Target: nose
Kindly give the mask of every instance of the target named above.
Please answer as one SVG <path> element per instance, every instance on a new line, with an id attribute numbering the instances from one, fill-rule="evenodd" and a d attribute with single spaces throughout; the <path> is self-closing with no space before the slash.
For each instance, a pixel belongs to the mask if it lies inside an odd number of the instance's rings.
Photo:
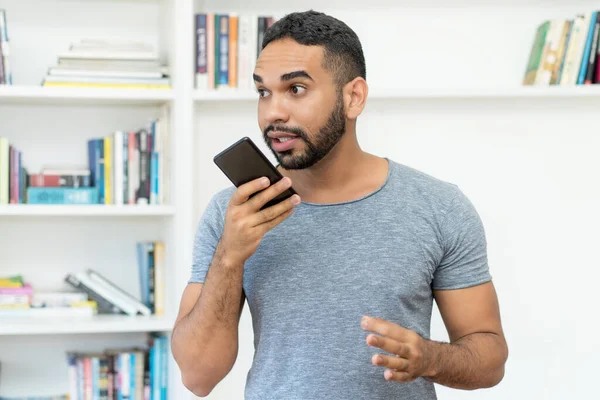
<path id="1" fill-rule="evenodd" d="M 270 96 L 268 101 L 264 105 L 264 109 L 265 117 L 267 124 L 284 123 L 288 121 L 289 117 L 289 108 L 285 100 L 284 96 L 279 96 L 275 93 Z"/>

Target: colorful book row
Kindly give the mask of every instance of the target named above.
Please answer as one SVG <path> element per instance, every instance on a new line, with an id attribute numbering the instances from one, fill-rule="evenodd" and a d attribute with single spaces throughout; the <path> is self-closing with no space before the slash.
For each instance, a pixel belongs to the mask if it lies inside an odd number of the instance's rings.
<path id="1" fill-rule="evenodd" d="M 276 20 L 274 16 L 239 15 L 232 13 L 200 13 L 195 15 L 195 69 L 196 88 L 200 90 L 208 90 L 229 88 L 242 89 L 253 89 L 254 85 L 252 74 L 261 46 L 265 32 Z"/>
<path id="2" fill-rule="evenodd" d="M 523 81 L 523 85 L 558 85 L 562 86 L 595 84 L 600 82 L 600 65 L 598 61 L 600 48 L 598 44 L 600 39 L 600 13 L 596 11 L 590 11 L 577 15 L 571 19 L 564 18 L 543 21 L 537 28 L 529 56 Z"/>

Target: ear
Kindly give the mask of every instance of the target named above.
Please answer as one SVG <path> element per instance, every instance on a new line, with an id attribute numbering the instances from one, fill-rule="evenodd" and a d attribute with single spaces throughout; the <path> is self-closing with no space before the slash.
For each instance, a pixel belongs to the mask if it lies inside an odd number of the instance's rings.
<path id="1" fill-rule="evenodd" d="M 366 104 L 366 100 L 368 95 L 368 86 L 365 80 L 361 77 L 357 77 L 345 85 L 343 90 L 346 114 L 347 119 L 354 120 L 361 114 Z"/>

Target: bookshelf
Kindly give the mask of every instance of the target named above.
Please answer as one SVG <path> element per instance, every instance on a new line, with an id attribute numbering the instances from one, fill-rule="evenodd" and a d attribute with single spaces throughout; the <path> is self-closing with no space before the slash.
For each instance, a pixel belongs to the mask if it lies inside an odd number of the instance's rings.
<path id="1" fill-rule="evenodd" d="M 6 206 L 0 206 L 0 217 L 41 217 L 46 216 L 71 217 L 169 217 L 175 215 L 175 208 L 171 206 L 130 206 L 108 205 L 10 205 Z"/>
<path id="2" fill-rule="evenodd" d="M 174 322 L 173 318 L 154 316 L 147 317 L 141 316 L 132 317 L 128 316 L 101 315 L 93 317 L 56 317 L 52 318 L 51 322 L 42 318 L 4 318 L 0 327 L 0 336 L 47 335 L 99 334 L 116 333 L 168 332 L 172 327 Z"/>
<path id="3" fill-rule="evenodd" d="M 600 88 L 595 86 L 556 87 L 534 86 L 528 87 L 514 86 L 512 87 L 488 87 L 436 88 L 423 89 L 415 88 L 388 89 L 374 87 L 369 89 L 369 99 L 374 100 L 434 99 L 446 99 L 450 100 L 469 99 L 480 99 L 497 100 L 509 98 L 517 99 L 532 98 L 600 98 Z M 219 90 L 208 92 L 195 90 L 193 98 L 196 103 L 221 102 L 256 102 L 258 95 L 252 90 Z"/>
<path id="4" fill-rule="evenodd" d="M 31 0 L 26 2 L 7 0 L 0 7 L 7 10 L 13 85 L 0 85 L 0 134 L 21 151 L 30 173 L 36 173 L 45 164 L 86 164 L 88 139 L 107 136 L 118 130 L 131 131 L 147 125 L 149 121 L 160 117 L 165 107 L 169 113 L 167 129 L 169 133 L 170 187 L 167 203 L 147 205 L 55 205 L 12 204 L 0 206 L 0 250 L 3 260 L 0 264 L 0 277 L 20 274 L 37 291 L 74 291 L 64 280 L 67 275 L 90 267 L 138 298 L 141 294 L 136 257 L 136 243 L 144 241 L 162 241 L 165 246 L 165 309 L 163 314 L 147 316 L 109 315 L 58 317 L 0 316 L 0 397 L 52 396 L 69 393 L 67 352 L 98 352 L 113 348 L 146 347 L 150 334 L 170 335 L 187 272 L 181 266 L 190 265 L 192 224 L 191 122 L 190 96 L 186 94 L 192 83 L 184 78 L 192 59 L 185 44 L 191 44 L 189 24 L 177 22 L 191 14 L 191 1 L 136 0 L 100 1 Z M 161 62 L 168 70 L 172 85 L 167 89 L 64 87 L 42 87 L 41 83 L 50 67 L 56 64 L 58 54 L 64 53 L 72 43 L 85 38 L 126 39 L 148 43 L 156 47 Z M 186 399 L 189 394 L 182 384 L 175 363 L 168 357 L 168 399 Z"/>
<path id="5" fill-rule="evenodd" d="M 115 104 L 128 105 L 159 105 L 173 101 L 174 94 L 172 90 L 159 89 L 155 90 L 149 89 L 122 89 L 78 88 L 60 88 L 22 85 L 23 86 L 12 86 L 0 85 L 0 104 L 44 104 L 51 105 L 55 104 L 60 105 L 76 104 L 105 105 Z"/>
<path id="6" fill-rule="evenodd" d="M 320 9 L 345 19 L 358 33 L 366 51 L 371 102 L 360 124 L 366 149 L 396 158 L 444 178 L 471 177 L 461 184 L 480 205 L 500 194 L 480 183 L 491 178 L 478 175 L 472 165 L 485 166 L 497 151 L 499 165 L 510 159 L 515 169 L 537 155 L 533 143 L 526 153 L 504 151 L 540 141 L 538 137 L 521 139 L 506 132 L 531 133 L 546 127 L 558 138 L 562 129 L 589 126 L 594 120 L 600 95 L 599 87 L 520 87 L 535 25 L 547 17 L 569 15 L 589 7 L 590 2 L 565 0 L 542 6 L 539 1 L 483 2 L 400 1 L 350 2 L 355 11 L 344 10 L 347 1 L 297 3 L 286 0 L 274 6 L 265 0 L 253 2 L 201 0 L 5 0 L 1 6 L 8 9 L 15 85 L 0 87 L 0 124 L 3 132 L 20 145 L 34 165 L 46 158 L 80 161 L 83 139 L 145 122 L 164 104 L 171 108 L 172 203 L 159 206 L 54 206 L 14 205 L 0 207 L 0 250 L 3 256 L 0 274 L 22 273 L 40 287 L 62 288 L 61 276 L 92 258 L 93 265 L 133 289 L 137 273 L 130 251 L 135 240 L 160 239 L 167 245 L 167 313 L 160 318 L 99 316 L 87 319 L 58 318 L 50 320 L 27 318 L 0 319 L 0 357 L 2 380 L 0 396 L 53 395 L 67 390 L 66 350 L 101 349 L 122 344 L 141 344 L 149 332 L 169 333 L 190 271 L 194 226 L 214 191 L 229 184 L 212 163 L 212 156 L 246 133 L 260 144 L 262 140 L 256 128 L 256 92 L 249 90 L 198 91 L 193 85 L 194 14 L 203 11 L 234 12 L 280 16 L 299 7 Z M 173 88 L 165 90 L 130 89 L 52 88 L 38 86 L 48 67 L 75 37 L 105 36 L 109 25 L 112 37 L 130 37 L 155 43 L 170 69 Z M 247 307 L 242 315 L 240 356 L 233 370 L 209 398 L 219 400 L 243 399 L 243 383 L 252 358 L 252 327 Z M 479 158 L 468 152 L 449 155 L 442 150 L 489 139 L 493 144 L 500 138 L 514 142 L 501 142 Z M 183 386 L 175 363 L 169 360 L 169 400 L 194 398 Z M 491 210 L 505 208 L 495 203 L 487 209 L 492 234 L 503 235 Z M 510 381 L 495 399 L 519 396 L 516 385 Z M 503 250 L 492 248 L 495 265 L 514 265 L 513 261 L 498 255 Z M 36 353 L 49 347 L 53 351 L 42 361 Z M 433 323 L 433 333 L 443 337 L 440 322 Z M 556 104 L 549 116 L 543 105 L 549 101 Z M 517 113 L 511 105 L 517 99 L 524 110 Z M 395 41 L 390 51 L 388 37 L 412 39 Z M 515 367 L 523 375 L 532 373 L 526 367 Z M 28 374 L 14 372 L 32 364 Z M 574 122 L 569 119 L 582 113 L 586 115 Z M 500 173 L 494 176 L 500 183 L 505 177 Z M 440 143 L 439 148 L 431 149 L 430 142 Z M 479 192 L 480 186 L 488 189 L 489 195 Z M 537 379 L 542 387 L 553 383 Z M 517 128 L 506 117 L 516 118 Z M 74 242 L 75 250 L 65 251 Z M 522 182 L 524 191 L 530 182 Z M 457 120 L 471 121 L 461 125 Z"/>

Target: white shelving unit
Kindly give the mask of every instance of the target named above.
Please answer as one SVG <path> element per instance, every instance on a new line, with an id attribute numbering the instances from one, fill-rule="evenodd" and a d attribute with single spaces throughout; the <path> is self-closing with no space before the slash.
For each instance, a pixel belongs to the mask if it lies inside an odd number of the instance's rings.
<path id="1" fill-rule="evenodd" d="M 171 107 L 172 204 L 156 207 L 102 206 L 0 206 L 0 275 L 20 273 L 36 287 L 47 289 L 67 288 L 62 281 L 65 272 L 88 267 L 96 268 L 135 293 L 138 278 L 133 246 L 137 240 L 164 240 L 167 250 L 167 314 L 162 317 L 140 318 L 104 316 L 87 319 L 0 319 L 0 360 L 2 364 L 0 396 L 56 395 L 67 391 L 67 368 L 64 353 L 68 350 L 89 351 L 144 342 L 146 332 L 170 332 L 190 270 L 194 230 L 199 216 L 215 191 L 230 184 L 212 162 L 212 156 L 245 134 L 262 144 L 256 121 L 257 94 L 251 90 L 196 91 L 193 84 L 194 46 L 193 13 L 205 11 L 232 12 L 281 16 L 290 11 L 314 8 L 340 17 L 358 32 L 365 52 L 370 95 L 364 117 L 359 118 L 360 136 L 365 148 L 461 184 L 487 219 L 491 236 L 510 243 L 511 237 L 495 221 L 509 217 L 496 215 L 513 199 L 483 182 L 504 180 L 507 170 L 524 192 L 531 186 L 517 166 L 527 171 L 530 156 L 540 164 L 547 159 L 536 153 L 538 140 L 526 141 L 533 130 L 546 129 L 558 138 L 567 128 L 582 131 L 596 120 L 600 96 L 599 87 L 519 87 L 536 25 L 547 17 L 571 15 L 594 6 L 593 2 L 491 1 L 457 2 L 401 0 L 307 2 L 280 2 L 228 0 L 2 0 L 0 7 L 7 9 L 15 86 L 0 88 L 0 132 L 24 152 L 25 164 L 56 161 L 82 161 L 86 154 L 84 143 L 91 136 L 104 135 L 122 127 L 136 128 L 155 116 L 164 103 Z M 42 88 L 38 85 L 47 68 L 72 41 L 89 36 L 141 39 L 156 44 L 171 68 L 172 90 L 139 90 Z M 247 308 L 242 315 L 239 358 L 233 370 L 209 397 L 218 400 L 240 400 L 253 353 L 251 322 Z M 553 387 L 559 399 L 560 388 L 552 385 L 559 380 L 535 371 L 516 353 L 510 375 L 531 377 L 537 387 Z M 499 287 L 508 326 L 526 325 L 533 317 L 515 316 L 524 309 L 508 293 L 507 285 Z M 491 264 L 506 265 L 510 272 L 495 269 L 494 274 L 505 282 L 522 270 L 491 240 Z M 536 397 L 531 388 L 519 393 L 518 379 L 508 376 L 503 390 L 479 395 L 487 399 Z M 185 400 L 193 397 L 183 384 L 173 359 L 169 365 L 169 400 Z M 540 347 L 533 357 L 551 364 L 550 352 Z M 558 197 L 548 195 L 538 200 L 552 214 L 551 200 Z M 482 137 L 490 140 L 490 154 L 481 155 Z M 434 335 L 444 336 L 439 319 L 432 324 Z M 529 142 L 528 153 L 509 152 Z M 493 160 L 504 166 L 497 171 L 486 165 Z M 52 350 L 49 356 L 40 359 L 39 351 Z M 547 100 L 552 100 L 552 113 L 546 112 Z M 460 398 L 448 390 L 446 399 Z M 531 229 L 515 229 L 526 236 Z M 536 348 L 530 343 L 521 342 L 524 348 Z M 511 106 L 517 99 L 523 110 Z M 587 199 L 600 198 L 594 191 Z M 584 210 L 578 202 L 571 208 Z M 521 236 L 522 241 L 529 243 L 530 237 Z"/>
<path id="2" fill-rule="evenodd" d="M 172 318 L 157 316 L 151 316 L 147 317 L 141 316 L 98 315 L 93 317 L 55 317 L 50 320 L 43 318 L 3 318 L 0 328 L 0 336 L 17 335 L 48 335 L 118 333 L 145 332 L 169 332 L 172 328 L 174 321 Z"/>
<path id="3" fill-rule="evenodd" d="M 111 216 L 122 217 L 166 217 L 175 215 L 175 208 L 171 206 L 151 206 L 147 207 L 139 206 L 99 205 L 27 205 L 16 205 L 0 206 L 0 217 L 16 216 L 25 217 L 45 216 L 76 217 L 86 216 L 93 217 L 107 217 Z"/>
<path id="4" fill-rule="evenodd" d="M 138 129 L 159 116 L 162 106 L 170 107 L 170 138 L 171 180 L 170 204 L 156 206 L 74 205 L 10 205 L 0 207 L 0 276 L 19 274 L 37 290 L 73 290 L 63 281 L 67 273 L 93 268 L 134 295 L 140 295 L 135 243 L 144 240 L 159 240 L 165 242 L 167 271 L 166 282 L 166 309 L 164 315 L 145 317 L 140 316 L 102 315 L 91 317 L 49 318 L 0 317 L 0 362 L 2 366 L 0 396 L 15 397 L 60 395 L 68 392 L 67 351 L 93 352 L 111 348 L 146 345 L 147 333 L 155 332 L 170 335 L 191 259 L 193 175 L 191 158 L 193 154 L 191 120 L 191 90 L 192 0 L 155 0 L 131 1 L 7 0 L 0 3 L 7 13 L 13 75 L 13 86 L 0 86 L 0 134 L 23 152 L 24 164 L 32 174 L 43 164 L 64 163 L 87 163 L 86 141 L 93 137 L 107 136 L 116 130 Z M 169 66 L 173 87 L 167 90 L 40 87 L 40 83 L 48 67 L 56 63 L 57 54 L 66 50 L 70 44 L 84 38 L 108 38 L 140 40 L 156 46 L 163 62 Z M 169 362 L 168 399 L 185 399 L 190 395 L 182 384 L 178 369 L 172 358 Z"/>
<path id="5" fill-rule="evenodd" d="M 173 100 L 174 94 L 172 90 L 164 89 L 135 89 L 69 88 L 48 87 L 36 86 L 12 86 L 0 85 L 0 103 L 5 104 L 56 104 L 58 105 L 66 103 L 76 104 L 109 105 L 119 104 L 126 105 L 160 105 Z"/>

